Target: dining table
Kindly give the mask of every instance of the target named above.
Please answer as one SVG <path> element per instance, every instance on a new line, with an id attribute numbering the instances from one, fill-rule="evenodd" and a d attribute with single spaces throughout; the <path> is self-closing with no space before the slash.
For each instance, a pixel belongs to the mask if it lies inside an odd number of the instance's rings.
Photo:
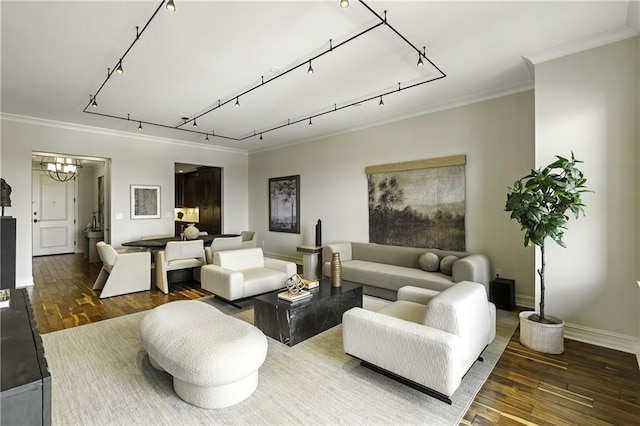
<path id="1" fill-rule="evenodd" d="M 155 249 L 162 249 L 166 246 L 167 242 L 174 241 L 182 241 L 181 237 L 169 237 L 150 239 L 139 240 L 122 243 L 122 246 L 129 247 L 138 247 L 152 250 Z M 205 246 L 211 245 L 212 241 L 216 238 L 225 237 L 236 237 L 241 236 L 238 234 L 212 234 L 208 235 L 199 235 L 195 240 L 203 240 Z"/>

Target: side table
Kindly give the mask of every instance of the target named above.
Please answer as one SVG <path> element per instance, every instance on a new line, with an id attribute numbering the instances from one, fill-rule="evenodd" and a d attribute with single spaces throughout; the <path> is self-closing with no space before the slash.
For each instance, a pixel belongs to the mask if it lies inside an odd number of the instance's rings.
<path id="1" fill-rule="evenodd" d="M 303 253 L 303 278 L 314 280 L 318 280 L 320 277 L 319 269 L 320 270 L 319 256 L 322 251 L 322 246 L 308 245 L 297 246 L 297 251 Z"/>
<path id="2" fill-rule="evenodd" d="M 495 304 L 496 307 L 500 309 L 511 310 L 515 305 L 515 280 L 497 277 L 490 282 L 490 301 Z"/>

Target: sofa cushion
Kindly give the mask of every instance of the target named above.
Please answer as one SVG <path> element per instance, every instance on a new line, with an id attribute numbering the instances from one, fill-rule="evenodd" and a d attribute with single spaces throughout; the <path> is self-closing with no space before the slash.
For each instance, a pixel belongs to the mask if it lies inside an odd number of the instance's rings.
<path id="1" fill-rule="evenodd" d="M 344 280 L 395 291 L 404 286 L 419 286 L 424 287 L 427 282 L 430 288 L 439 291 L 446 289 L 453 285 L 452 277 L 443 274 L 439 272 L 426 272 L 420 269 L 356 260 L 342 262 L 342 277 Z"/>
<path id="2" fill-rule="evenodd" d="M 285 273 L 266 268 L 250 268 L 242 271 L 244 279 L 244 297 L 248 297 L 284 288 L 286 279 L 288 278 Z"/>
<path id="3" fill-rule="evenodd" d="M 421 269 L 428 272 L 434 272 L 439 270 L 440 265 L 440 261 L 439 257 L 435 254 L 431 252 L 427 252 L 419 257 L 418 261 Z"/>
<path id="4" fill-rule="evenodd" d="M 459 259 L 457 256 L 449 255 L 443 258 L 440 263 L 440 269 L 443 274 L 450 276 L 452 275 L 453 268 L 453 264 Z"/>

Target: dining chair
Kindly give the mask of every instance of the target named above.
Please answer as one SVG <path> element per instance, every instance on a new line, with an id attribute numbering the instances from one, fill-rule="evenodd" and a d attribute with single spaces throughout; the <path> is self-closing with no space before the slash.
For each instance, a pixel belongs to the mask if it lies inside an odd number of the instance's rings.
<path id="1" fill-rule="evenodd" d="M 156 281 L 155 285 L 167 295 L 169 291 L 168 271 L 186 269 L 192 269 L 192 276 L 194 280 L 200 282 L 200 267 L 205 264 L 205 257 L 204 244 L 203 240 L 191 240 L 187 241 L 169 241 L 163 250 L 158 250 L 155 256 Z"/>
<path id="2" fill-rule="evenodd" d="M 255 247 L 257 246 L 256 239 L 256 233 L 253 231 L 241 231 L 240 235 L 242 239 L 242 248 L 250 248 Z"/>
<path id="3" fill-rule="evenodd" d="M 96 245 L 98 253 L 103 263 L 102 268 L 93 286 L 93 290 L 102 290 L 99 297 L 104 298 L 141 291 L 150 290 L 151 286 L 151 275 L 150 260 L 151 256 L 149 252 L 143 252 L 119 253 L 110 245 L 101 240 Z"/>
<path id="4" fill-rule="evenodd" d="M 243 248 L 242 243 L 242 236 L 236 236 L 234 237 L 218 237 L 213 240 L 211 245 L 205 248 L 205 255 L 207 264 L 213 264 L 213 259 L 214 253 L 218 251 L 231 250 L 239 249 Z"/>

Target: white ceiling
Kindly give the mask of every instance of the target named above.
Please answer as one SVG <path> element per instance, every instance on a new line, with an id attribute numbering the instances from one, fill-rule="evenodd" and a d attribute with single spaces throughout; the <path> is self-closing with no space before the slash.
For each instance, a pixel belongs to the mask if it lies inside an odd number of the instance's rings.
<path id="1" fill-rule="evenodd" d="M 265 133 L 263 141 L 256 136 L 240 141 L 211 137 L 143 123 L 142 134 L 251 151 L 365 127 L 482 98 L 519 91 L 532 87 L 533 79 L 522 55 L 543 55 L 563 45 L 593 47 L 577 41 L 584 40 L 594 45 L 638 34 L 631 15 L 637 11 L 637 2 L 621 1 L 493 1 L 366 1 L 380 16 L 387 10 L 387 22 L 420 50 L 426 45 L 426 55 L 446 74 L 446 78 L 384 96 L 384 107 L 378 99 L 340 110 L 344 105 L 414 84 L 439 75 L 432 66 L 416 67 L 417 53 L 385 24 L 313 60 L 314 75 L 308 75 L 306 64 L 273 81 L 269 80 L 327 50 L 331 38 L 333 47 L 381 21 L 356 0 L 346 9 L 339 8 L 338 1 L 176 1 L 177 11 L 172 13 L 162 7 L 123 61 L 124 74 L 112 74 L 97 96 L 98 108 L 88 108 L 90 112 L 132 118 L 128 121 L 83 113 L 91 94 L 95 94 L 136 36 L 136 25 L 142 29 L 161 2 L 157 1 L 5 1 L 0 2 L 1 24 L 1 111 L 6 116 L 26 116 L 138 134 L 138 120 L 172 126 L 180 125 L 182 116 L 192 118 L 222 103 L 232 101 L 197 119 L 197 129 L 188 123 L 186 129 L 241 138 L 296 120 L 303 122 Z M 234 107 L 235 96 L 261 83 L 263 77 L 267 83 L 240 98 L 240 108 Z M 309 117 L 334 109 L 339 110 L 313 118 L 313 126 L 307 126 Z"/>

